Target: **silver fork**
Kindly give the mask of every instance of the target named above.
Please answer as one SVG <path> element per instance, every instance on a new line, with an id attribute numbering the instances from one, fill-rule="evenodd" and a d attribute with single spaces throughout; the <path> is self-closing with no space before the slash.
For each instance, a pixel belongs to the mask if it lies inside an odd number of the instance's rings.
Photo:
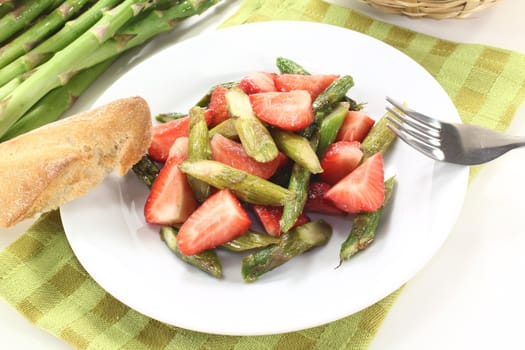
<path id="1" fill-rule="evenodd" d="M 389 128 L 404 141 L 418 151 L 435 160 L 464 165 L 474 165 L 488 162 L 515 148 L 525 146 L 525 137 L 511 136 L 477 126 L 445 122 L 430 117 L 406 107 L 387 96 L 386 100 L 392 105 L 385 107 L 391 115 L 387 116 Z"/>

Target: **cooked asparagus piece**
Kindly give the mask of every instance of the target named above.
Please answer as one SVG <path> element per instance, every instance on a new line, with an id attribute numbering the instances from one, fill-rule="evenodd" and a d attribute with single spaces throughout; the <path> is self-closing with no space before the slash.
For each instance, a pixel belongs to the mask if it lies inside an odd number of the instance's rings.
<path id="1" fill-rule="evenodd" d="M 126 0 L 111 11 L 107 11 L 97 23 L 63 50 L 56 54 L 48 61 L 42 65 L 26 80 L 0 102 L 0 136 L 4 135 L 7 130 L 44 95 L 54 88 L 65 85 L 74 74 L 74 70 L 79 60 L 88 55 L 105 41 L 114 36 L 121 27 L 132 18 L 138 15 L 149 4 L 136 0 Z"/>
<path id="2" fill-rule="evenodd" d="M 393 192 L 395 181 L 395 177 L 390 177 L 385 183 L 385 196 L 383 204 L 380 208 L 372 212 L 365 212 L 357 214 L 353 219 L 351 232 L 347 238 L 342 244 L 340 250 L 340 263 L 354 255 L 360 251 L 365 249 L 373 242 L 375 235 L 382 213 L 390 198 Z"/>
<path id="3" fill-rule="evenodd" d="M 58 7 L 47 16 L 30 27 L 24 32 L 15 38 L 7 44 L 0 48 L 0 68 L 5 66 L 30 50 L 40 41 L 65 23 L 70 18 L 75 15 L 81 10 L 88 0 L 67 0 Z"/>
<path id="4" fill-rule="evenodd" d="M 179 119 L 187 116 L 187 114 L 185 113 L 174 112 L 170 112 L 168 113 L 162 113 L 155 116 L 155 119 L 160 122 L 163 123 L 168 122 L 172 120 Z"/>
<path id="5" fill-rule="evenodd" d="M 29 0 L 22 4 L 15 10 L 10 12 L 0 19 L 0 43 L 5 42 L 18 32 L 29 25 L 31 21 L 49 9 L 53 8 L 61 4 L 64 0 Z"/>
<path id="6" fill-rule="evenodd" d="M 263 274 L 285 263 L 295 257 L 315 247 L 326 244 L 329 240 L 332 234 L 332 229 L 330 225 L 320 219 L 319 221 L 312 221 L 298 227 L 282 236 L 280 242 L 257 251 L 243 258 L 241 272 L 243 277 L 246 282 L 252 282 L 256 280 Z"/>
<path id="7" fill-rule="evenodd" d="M 144 155 L 141 160 L 132 166 L 132 169 L 139 179 L 143 181 L 149 188 L 151 188 L 160 171 L 160 169 L 157 165 L 148 155 Z"/>
<path id="8" fill-rule="evenodd" d="M 189 256 L 182 254 L 178 248 L 176 235 L 178 231 L 173 227 L 162 227 L 160 230 L 160 234 L 162 239 L 173 253 L 183 261 L 194 266 L 212 276 L 218 278 L 222 277 L 222 266 L 215 251 L 213 250 L 208 250 L 201 253 Z"/>
<path id="9" fill-rule="evenodd" d="M 84 32 L 89 29 L 92 25 L 102 17 L 103 12 L 111 7 L 120 1 L 114 0 L 102 0 L 95 3 L 83 13 L 73 20 L 66 22 L 62 29 L 39 45 L 23 56 L 18 58 L 0 70 L 0 86 L 1 86 L 36 67 L 50 59 L 55 53 L 64 48 L 77 38 Z"/>
<path id="10" fill-rule="evenodd" d="M 390 146 L 396 137 L 395 133 L 390 130 L 387 126 L 387 120 L 385 115 L 377 121 L 374 124 L 372 128 L 367 135 L 361 144 L 363 152 L 363 160 L 373 155 L 378 152 L 384 153 Z"/>
<path id="11" fill-rule="evenodd" d="M 214 86 L 210 89 L 208 91 L 196 104 L 196 106 L 204 107 L 208 107 L 212 93 L 217 86 L 221 86 L 229 89 L 238 86 L 239 82 L 237 81 L 233 81 L 229 82 L 225 82 Z"/>
<path id="12" fill-rule="evenodd" d="M 249 231 L 233 240 L 222 245 L 222 247 L 231 251 L 239 252 L 253 249 L 258 248 L 265 247 L 272 244 L 276 244 L 280 242 L 280 238 L 278 237 L 270 236 L 270 235 L 249 230 Z"/>
<path id="13" fill-rule="evenodd" d="M 179 167 L 181 171 L 187 174 L 203 181 L 214 187 L 221 189 L 228 188 L 240 199 L 249 203 L 255 204 L 280 206 L 294 198 L 295 194 L 287 189 L 272 183 L 266 180 L 216 161 L 206 160 L 193 161 L 187 160 L 182 163 Z"/>
<path id="14" fill-rule="evenodd" d="M 309 75 L 311 74 L 302 67 L 302 66 L 295 62 L 289 59 L 282 57 L 277 57 L 276 61 L 276 65 L 279 70 L 281 74 L 296 74 Z"/>
<path id="15" fill-rule="evenodd" d="M 288 157 L 313 174 L 321 173 L 323 170 L 320 164 L 319 160 L 308 139 L 292 132 L 290 132 L 278 129 L 274 129 L 271 133 L 275 142 L 280 150 L 285 153 Z"/>
<path id="16" fill-rule="evenodd" d="M 238 137 L 237 131 L 235 127 L 235 121 L 233 118 L 229 118 L 218 124 L 209 131 L 209 135 L 210 139 L 216 134 L 221 134 L 221 135 L 230 139 L 237 139 Z"/>
<path id="17" fill-rule="evenodd" d="M 207 160 L 211 159 L 211 152 L 210 143 L 208 135 L 208 129 L 205 116 L 205 112 L 203 108 L 195 106 L 190 109 L 189 116 L 189 120 L 190 128 L 188 140 L 188 159 L 191 161 Z M 188 176 L 187 178 L 196 200 L 202 202 L 210 195 L 210 188 L 209 184 L 191 176 Z"/>
<path id="18" fill-rule="evenodd" d="M 235 120 L 235 126 L 241 142 L 247 154 L 259 162 L 267 162 L 275 159 L 278 155 L 279 151 L 269 131 L 259 119 L 255 115 L 252 109 L 249 98 L 240 88 L 232 88 L 226 94 L 226 98 L 228 109 L 231 115 Z"/>
<path id="19" fill-rule="evenodd" d="M 349 102 L 340 102 L 321 122 L 319 134 L 320 134 L 319 143 L 317 150 L 317 155 L 321 160 L 326 150 L 335 140 L 339 130 L 349 110 Z"/>

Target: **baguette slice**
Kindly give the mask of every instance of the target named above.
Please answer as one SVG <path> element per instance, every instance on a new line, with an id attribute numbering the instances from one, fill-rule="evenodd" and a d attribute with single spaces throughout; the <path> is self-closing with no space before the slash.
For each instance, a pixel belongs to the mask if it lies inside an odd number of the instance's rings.
<path id="1" fill-rule="evenodd" d="M 44 126 L 0 144 L 0 226 L 9 227 L 22 220 L 53 209 L 84 194 L 101 182 L 114 170 L 120 175 L 124 175 L 146 152 L 150 144 L 152 123 L 149 107 L 145 100 L 138 96 L 117 100 L 108 104 L 58 121 Z"/>

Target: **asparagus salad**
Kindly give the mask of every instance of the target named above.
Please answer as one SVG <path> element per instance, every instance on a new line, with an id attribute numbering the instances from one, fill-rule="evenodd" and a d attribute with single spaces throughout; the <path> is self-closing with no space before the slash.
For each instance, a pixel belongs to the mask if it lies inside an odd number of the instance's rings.
<path id="1" fill-rule="evenodd" d="M 394 178 L 384 179 L 383 155 L 396 136 L 387 127 L 385 117 L 375 121 L 362 110 L 363 105 L 346 96 L 353 83 L 352 76 L 331 74 L 311 74 L 291 60 L 280 57 L 275 61 L 279 72 L 254 72 L 234 81 L 213 86 L 187 113 L 169 113 L 158 115 L 149 152 L 132 169 L 151 189 L 144 208 L 145 219 L 150 224 L 161 225 L 160 235 L 169 248 L 182 260 L 216 277 L 221 277 L 221 264 L 215 249 L 225 249 L 243 254 L 240 271 L 245 282 L 253 282 L 265 273 L 285 263 L 294 257 L 327 243 L 332 234 L 330 216 L 348 217 L 349 236 L 341 245 L 339 258 L 341 263 L 368 246 L 372 242 L 384 208 L 393 192 Z M 322 219 L 311 220 L 312 213 L 322 213 Z"/>

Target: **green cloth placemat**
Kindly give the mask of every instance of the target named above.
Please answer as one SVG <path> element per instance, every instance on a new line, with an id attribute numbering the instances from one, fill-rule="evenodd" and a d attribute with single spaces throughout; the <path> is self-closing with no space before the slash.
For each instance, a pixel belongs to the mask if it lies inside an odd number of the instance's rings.
<path id="1" fill-rule="evenodd" d="M 0 295 L 35 325 L 62 339 L 78 349 L 284 349 L 367 349 L 399 291 L 362 311 L 330 324 L 302 331 L 277 335 L 250 337 L 238 337 L 211 335 L 168 326 L 145 316 L 127 307 L 112 297 L 93 281 L 76 259 L 65 237 L 58 212 L 54 211 L 44 215 L 24 234 L 10 246 L 0 253 Z M 457 107 L 464 122 L 481 125 L 502 131 L 507 128 L 516 110 L 525 97 L 525 55 L 482 45 L 459 44 L 420 34 L 374 20 L 355 11 L 317 1 L 245 0 L 237 13 L 223 25 L 231 25 L 264 20 L 304 20 L 329 23 L 350 28 L 375 37 L 400 49 L 424 66 L 443 86 Z"/>

